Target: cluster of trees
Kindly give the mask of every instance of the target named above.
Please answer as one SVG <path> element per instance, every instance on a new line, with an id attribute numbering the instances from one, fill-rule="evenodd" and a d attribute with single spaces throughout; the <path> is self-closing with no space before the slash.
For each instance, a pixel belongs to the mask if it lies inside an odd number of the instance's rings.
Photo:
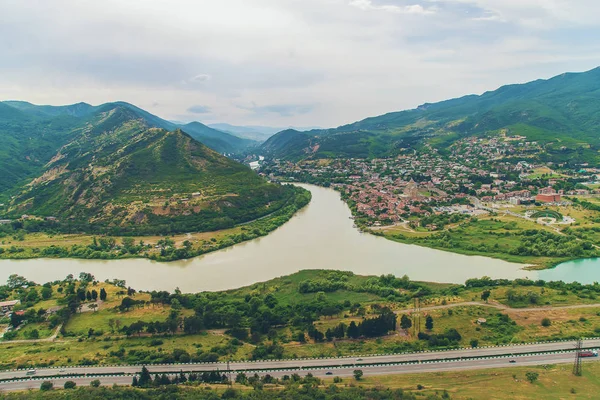
<path id="1" fill-rule="evenodd" d="M 406 275 L 401 278 L 398 278 L 391 274 L 370 278 L 364 283 L 358 284 L 354 284 L 348 281 L 354 274 L 350 272 L 330 271 L 325 277 L 318 279 L 308 279 L 300 282 L 298 287 L 299 293 L 333 292 L 339 290 L 370 293 L 397 301 L 406 301 L 415 297 L 422 297 L 432 293 L 431 289 L 425 285 L 410 281 Z M 405 293 L 401 293 L 398 289 L 404 289 Z"/>
<path id="2" fill-rule="evenodd" d="M 460 341 L 462 337 L 458 331 L 453 328 L 451 328 L 440 334 L 430 334 L 422 332 L 419 332 L 418 337 L 419 340 L 427 341 L 430 347 L 453 347 L 458 346 Z"/>
<path id="3" fill-rule="evenodd" d="M 314 325 L 310 325 L 307 333 L 309 337 L 317 342 L 322 342 L 326 337 L 328 341 L 337 338 L 343 338 L 346 336 L 349 338 L 356 339 L 362 337 L 376 337 L 385 335 L 392 331 L 396 330 L 397 321 L 396 316 L 391 309 L 385 307 L 378 310 L 379 315 L 374 318 L 367 318 L 358 323 L 352 321 L 347 327 L 343 322 L 332 329 L 328 329 L 325 334 L 321 333 Z M 298 337 L 302 343 L 302 332 Z"/>
<path id="4" fill-rule="evenodd" d="M 171 378 L 165 374 L 160 375 L 156 374 L 153 379 L 147 368 L 144 366 L 141 371 L 139 377 L 134 376 L 132 380 L 132 386 L 146 388 L 154 386 L 160 386 L 190 382 L 209 383 L 225 383 L 229 382 L 227 375 L 216 371 L 207 371 L 200 373 L 191 373 L 187 374 L 182 371 Z"/>
<path id="5" fill-rule="evenodd" d="M 128 336 L 130 336 L 144 332 L 151 334 L 173 334 L 177 332 L 180 326 L 180 320 L 175 313 L 175 316 L 170 315 L 166 321 L 150 321 L 152 322 L 138 321 L 133 323 L 122 327 L 120 330 Z"/>
<path id="6" fill-rule="evenodd" d="M 423 237 L 408 237 L 402 234 L 397 234 L 390 236 L 403 242 L 414 243 L 419 243 L 437 248 L 452 249 L 459 249 L 482 253 L 504 253 L 519 256 L 550 257 L 590 257 L 598 255 L 598 251 L 594 249 L 593 242 L 586 240 L 582 241 L 572 234 L 560 235 L 541 230 L 532 229 L 521 231 L 517 230 L 504 232 L 484 231 L 485 236 L 515 238 L 514 242 L 519 244 L 511 246 L 501 246 L 494 240 L 487 242 L 472 243 L 472 241 L 462 240 L 456 234 L 446 231 Z"/>
<path id="7" fill-rule="evenodd" d="M 557 290 L 564 295 L 570 292 L 577 295 L 578 297 L 595 299 L 597 295 L 600 295 L 600 284 L 596 283 L 592 284 L 583 284 L 576 282 L 572 282 L 566 283 L 562 281 L 552 281 L 520 279 L 511 280 L 505 279 L 492 279 L 487 276 L 482 278 L 468 279 L 465 283 L 464 288 L 480 288 L 505 287 L 532 287 L 532 286 Z M 518 300 L 520 295 L 513 291 L 514 295 L 513 299 Z M 529 296 L 526 300 L 529 302 Z M 461 290 L 459 288 L 454 290 Z"/>
<path id="8" fill-rule="evenodd" d="M 5 286 L 0 286 L 0 299 L 6 299 L 11 295 L 21 300 L 21 304 L 15 307 L 10 319 L 10 324 L 15 328 L 24 322 L 35 323 L 49 321 L 49 327 L 53 328 L 68 321 L 71 316 L 79 310 L 82 303 L 86 301 L 106 300 L 107 292 L 102 288 L 98 291 L 94 289 L 87 289 L 90 284 L 96 285 L 95 277 L 91 274 L 82 272 L 77 281 L 71 273 L 62 281 L 47 282 L 40 287 L 34 282 L 27 281 L 24 277 L 14 274 L 9 277 Z M 37 309 L 33 307 L 40 301 L 50 299 L 54 292 L 53 286 L 58 286 L 57 291 L 64 295 L 56 301 L 61 308 L 48 317 L 44 308 Z M 10 340 L 16 336 L 16 331 L 8 332 L 4 338 Z M 37 330 L 30 331 L 31 338 L 36 339 Z M 21 314 L 15 311 L 26 309 L 25 313 Z"/>

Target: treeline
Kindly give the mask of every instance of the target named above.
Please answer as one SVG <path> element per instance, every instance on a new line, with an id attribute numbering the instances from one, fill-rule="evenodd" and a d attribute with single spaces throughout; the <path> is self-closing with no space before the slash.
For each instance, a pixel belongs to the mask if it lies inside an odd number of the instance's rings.
<path id="1" fill-rule="evenodd" d="M 420 340 L 427 341 L 428 345 L 432 348 L 441 347 L 453 347 L 458 346 L 462 338 L 459 332 L 455 328 L 451 328 L 440 334 L 430 334 L 423 332 L 418 332 L 418 339 Z"/>
<path id="2" fill-rule="evenodd" d="M 448 232 L 441 232 L 426 237 L 416 238 L 410 237 L 400 234 L 390 235 L 394 238 L 404 242 L 425 244 L 435 248 L 458 249 L 483 253 L 504 253 L 519 256 L 552 257 L 566 257 L 570 258 L 593 257 L 598 255 L 598 251 L 594 249 L 593 243 L 589 241 L 580 241 L 574 234 L 560 235 L 545 231 L 532 229 L 530 230 L 505 232 L 486 232 L 486 235 L 501 237 L 512 237 L 518 239 L 518 245 L 507 248 L 502 248 L 492 241 L 493 244 L 479 243 L 475 244 L 455 239 L 454 235 Z"/>
<path id="3" fill-rule="evenodd" d="M 81 400 L 144 400 L 167 399 L 190 400 L 214 400 L 218 399 L 245 400 L 278 400 L 282 399 L 305 400 L 361 400 L 365 399 L 376 400 L 415 400 L 422 397 L 401 389 L 397 389 L 353 387 L 340 387 L 336 386 L 320 387 L 312 383 L 291 383 L 278 390 L 236 390 L 231 388 L 218 390 L 202 386 L 195 386 L 189 382 L 185 385 L 171 385 L 145 389 L 137 387 L 126 387 L 122 386 L 78 387 L 67 391 L 59 390 L 11 392 L 2 393 L 2 398 L 6 400 L 55 400 L 69 398 Z M 427 395 L 428 400 L 451 399 L 450 395 L 445 390 Z M 260 388 L 266 384 L 256 386 Z"/>
<path id="4" fill-rule="evenodd" d="M 326 338 L 329 342 L 334 339 L 341 339 L 345 337 L 356 339 L 363 337 L 369 338 L 382 336 L 396 330 L 397 322 L 396 314 L 390 309 L 386 307 L 377 310 L 379 316 L 372 318 L 366 318 L 357 324 L 355 321 L 351 321 L 347 327 L 343 322 L 332 329 L 329 327 L 325 333 L 320 331 L 313 325 L 309 326 L 307 333 L 310 338 L 317 342 L 323 342 Z M 305 341 L 303 337 L 304 333 L 298 334 L 298 341 L 303 342 Z"/>
<path id="5" fill-rule="evenodd" d="M 331 271 L 324 278 L 303 280 L 299 283 L 298 290 L 301 293 L 333 292 L 339 290 L 370 293 L 396 301 L 406 301 L 415 297 L 423 297 L 431 294 L 432 290 L 425 285 L 415 282 L 410 281 L 407 276 L 398 278 L 391 274 L 369 278 L 365 283 L 357 285 L 348 282 L 349 278 L 354 274 L 340 271 Z M 399 289 L 412 292 L 410 293 L 401 293 Z"/>

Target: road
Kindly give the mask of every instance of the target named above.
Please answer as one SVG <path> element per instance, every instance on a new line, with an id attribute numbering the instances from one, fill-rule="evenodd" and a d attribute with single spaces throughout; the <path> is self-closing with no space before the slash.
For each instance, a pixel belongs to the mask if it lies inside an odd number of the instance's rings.
<path id="1" fill-rule="evenodd" d="M 534 312 L 540 312 L 554 310 L 576 309 L 587 308 L 600 308 L 600 303 L 557 306 L 545 306 L 525 308 L 514 308 L 498 303 L 489 303 L 473 301 L 454 303 L 442 305 L 423 307 L 419 309 L 420 312 L 430 310 L 446 309 L 463 306 L 477 306 L 494 308 L 505 311 L 509 313 Z M 407 308 L 409 309 L 396 310 L 395 313 L 398 314 L 410 313 L 414 312 L 414 308 Z"/>
<path id="2" fill-rule="evenodd" d="M 366 375 L 386 375 L 410 373 L 418 373 L 497 368 L 564 363 L 573 362 L 575 341 L 560 342 L 446 351 L 358 357 L 246 362 L 230 362 L 230 370 L 234 373 L 243 371 L 247 373 L 269 374 L 273 376 L 281 376 L 296 373 L 303 375 L 310 373 L 320 377 L 333 376 L 350 377 L 355 369 L 362 369 Z M 0 371 L 0 379 L 7 380 L 15 378 L 30 379 L 17 381 L 7 381 L 0 383 L 0 390 L 20 390 L 30 388 L 38 388 L 42 381 L 51 380 L 57 385 L 62 386 L 66 380 L 72 380 L 81 385 L 87 385 L 91 380 L 98 379 L 105 385 L 120 384 L 130 384 L 133 375 L 140 372 L 141 366 L 125 365 L 119 366 L 53 368 L 39 368 L 34 377 L 27 376 L 25 371 Z M 227 363 L 205 363 L 193 364 L 180 364 L 148 365 L 150 373 L 177 373 L 181 371 L 210 371 L 214 370 L 227 371 Z M 584 348 L 600 348 L 600 339 L 584 340 Z M 599 358 L 589 358 L 585 361 L 597 361 Z M 66 377 L 56 378 L 58 374 Z M 89 376 L 102 374 L 107 376 Z M 65 375 L 76 375 L 69 378 Z M 512 359 L 516 363 L 508 363 Z"/>

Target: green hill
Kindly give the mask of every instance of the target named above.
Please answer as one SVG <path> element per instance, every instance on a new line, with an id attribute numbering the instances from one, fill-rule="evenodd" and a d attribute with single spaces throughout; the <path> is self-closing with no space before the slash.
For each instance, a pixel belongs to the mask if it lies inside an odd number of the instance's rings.
<path id="1" fill-rule="evenodd" d="M 1 181 L 13 196 L 4 215 L 16 219 L 25 213 L 36 217 L 26 222 L 31 226 L 38 222 L 40 226 L 56 225 L 56 229 L 82 232 L 122 234 L 157 234 L 212 230 L 226 228 L 270 214 L 292 201 L 301 189 L 290 186 L 270 184 L 247 167 L 217 153 L 178 128 L 172 131 L 155 127 L 134 108 L 124 104 L 114 103 L 97 107 L 82 119 L 67 112 L 52 113 L 51 119 L 19 109 L 0 103 L 0 116 L 6 113 L 12 117 L 2 118 L 2 136 L 15 142 L 13 149 L 0 154 L 6 160 L 16 153 L 23 157 L 23 163 L 0 162 L 4 170 L 12 175 L 0 177 Z M 59 223 L 43 221 L 47 217 L 56 217 Z M 56 122 L 57 118 L 65 118 L 61 128 Z"/>
<path id="2" fill-rule="evenodd" d="M 547 80 L 539 80 L 525 84 L 504 86 L 494 91 L 487 92 L 479 96 L 473 95 L 432 104 L 424 104 L 415 109 L 377 116 L 333 129 L 307 132 L 313 138 L 309 141 L 314 151 L 309 151 L 307 141 L 288 141 L 275 149 L 266 146 L 269 141 L 276 142 L 284 133 L 278 133 L 263 145 L 262 149 L 266 154 L 277 158 L 378 157 L 396 154 L 402 148 L 418 147 L 426 141 L 443 150 L 450 142 L 465 136 L 497 134 L 502 131 L 507 134 L 525 136 L 528 140 L 537 141 L 545 146 L 545 152 L 539 156 L 545 160 L 575 163 L 586 162 L 599 163 L 600 137 L 596 132 L 600 122 L 600 67 L 584 73 L 566 73 Z"/>

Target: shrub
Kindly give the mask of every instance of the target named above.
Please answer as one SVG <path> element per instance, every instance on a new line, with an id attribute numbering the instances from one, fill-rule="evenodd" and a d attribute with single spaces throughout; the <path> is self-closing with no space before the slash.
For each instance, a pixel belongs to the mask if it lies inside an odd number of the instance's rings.
<path id="1" fill-rule="evenodd" d="M 541 324 L 544 327 L 549 327 L 551 324 L 551 320 L 547 317 L 546 317 L 542 319 Z"/>
<path id="2" fill-rule="evenodd" d="M 43 381 L 40 387 L 41 392 L 42 391 L 48 391 L 52 389 L 53 387 L 53 383 L 49 381 Z"/>
<path id="3" fill-rule="evenodd" d="M 540 375 L 536 372 L 529 371 L 525 374 L 528 381 L 533 384 L 534 382 L 538 380 L 539 376 Z"/>
<path id="4" fill-rule="evenodd" d="M 73 381 L 66 381 L 64 384 L 64 389 L 74 389 L 76 387 L 76 383 Z"/>

